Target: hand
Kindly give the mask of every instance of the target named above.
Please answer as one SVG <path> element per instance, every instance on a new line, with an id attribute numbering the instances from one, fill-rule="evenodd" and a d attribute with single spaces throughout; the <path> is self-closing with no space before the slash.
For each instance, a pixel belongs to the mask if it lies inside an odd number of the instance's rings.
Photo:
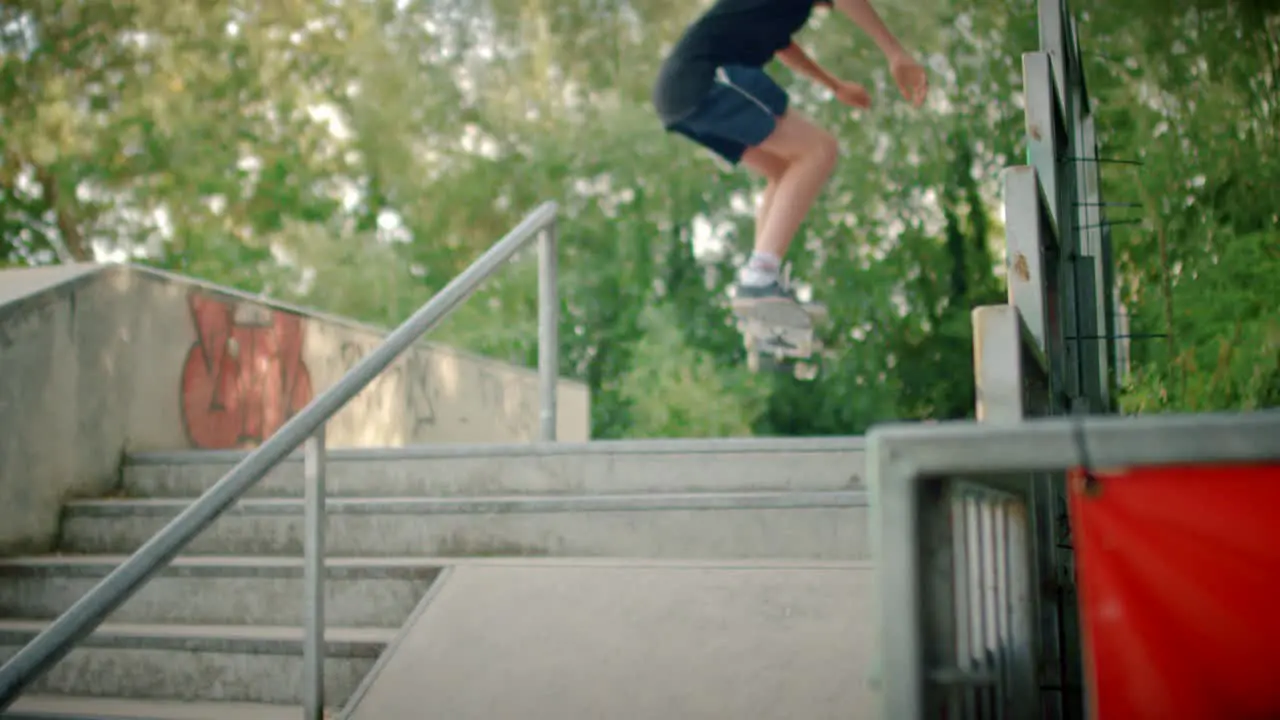
<path id="1" fill-rule="evenodd" d="M 928 87 L 926 72 L 913 58 L 908 55 L 904 54 L 896 56 L 891 60 L 890 67 L 893 77 L 904 97 L 916 107 L 920 107 L 924 101 Z"/>
<path id="2" fill-rule="evenodd" d="M 864 86 L 855 82 L 843 81 L 837 81 L 836 86 L 833 90 L 836 98 L 841 102 L 851 107 L 864 109 L 871 108 L 871 96 Z"/>

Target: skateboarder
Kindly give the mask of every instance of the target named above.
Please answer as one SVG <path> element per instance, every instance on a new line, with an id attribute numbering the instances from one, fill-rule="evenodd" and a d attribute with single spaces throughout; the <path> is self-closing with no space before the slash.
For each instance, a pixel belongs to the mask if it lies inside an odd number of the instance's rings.
<path id="1" fill-rule="evenodd" d="M 716 0 L 684 33 L 663 62 L 653 92 L 653 103 L 665 130 L 686 136 L 733 166 L 741 163 L 768 180 L 756 218 L 754 252 L 740 270 L 734 294 L 735 310 L 781 324 L 807 324 L 807 318 L 779 277 L 780 264 L 794 235 L 832 173 L 838 151 L 837 141 L 831 134 L 788 106 L 788 94 L 762 69 L 775 55 L 782 63 L 830 89 L 839 101 L 855 108 L 870 108 L 872 98 L 861 84 L 834 78 L 793 43 L 792 36 L 806 24 L 815 5 L 833 6 L 864 30 L 884 53 L 898 88 L 918 108 L 924 100 L 927 87 L 925 72 L 886 27 L 868 0 Z"/>

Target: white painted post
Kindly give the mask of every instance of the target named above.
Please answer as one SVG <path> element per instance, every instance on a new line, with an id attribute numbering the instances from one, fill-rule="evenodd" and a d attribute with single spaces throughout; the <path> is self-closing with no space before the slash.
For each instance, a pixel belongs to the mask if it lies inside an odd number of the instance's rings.
<path id="1" fill-rule="evenodd" d="M 1032 166 L 1012 166 L 1003 172 L 1005 226 L 1006 230 L 1008 300 L 1018 311 L 1029 332 L 1038 352 L 1047 355 L 1053 346 L 1048 335 L 1047 319 L 1048 301 L 1046 290 L 1049 286 L 1044 255 L 1046 243 L 1057 242 L 1050 229 L 1045 227 L 1045 199 L 1042 195 L 1039 175 Z"/>
<path id="2" fill-rule="evenodd" d="M 1008 304 L 976 307 L 971 314 L 974 338 L 974 357 L 976 393 L 976 417 L 979 421 L 997 423 L 1018 423 L 1025 417 L 1021 322 L 1017 308 Z"/>
<path id="3" fill-rule="evenodd" d="M 1062 139 L 1064 134 L 1062 116 L 1054 99 L 1055 95 L 1049 56 L 1044 52 L 1023 53 L 1023 70 L 1026 101 L 1025 121 L 1028 145 L 1028 162 L 1036 170 L 1048 204 L 1049 215 L 1054 226 L 1055 236 L 1059 224 L 1058 191 L 1058 147 L 1065 144 Z"/>

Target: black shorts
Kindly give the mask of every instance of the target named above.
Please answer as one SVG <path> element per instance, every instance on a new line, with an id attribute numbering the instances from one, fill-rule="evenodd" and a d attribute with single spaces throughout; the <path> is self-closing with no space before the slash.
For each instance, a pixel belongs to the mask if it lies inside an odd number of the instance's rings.
<path id="1" fill-rule="evenodd" d="M 789 101 L 787 93 L 761 68 L 737 66 L 727 66 L 717 69 L 715 80 L 707 94 L 692 113 L 673 125 L 670 129 L 683 135 L 706 148 L 732 165 L 736 165 L 748 147 L 759 145 L 773 132 L 778 118 L 785 114 Z"/>

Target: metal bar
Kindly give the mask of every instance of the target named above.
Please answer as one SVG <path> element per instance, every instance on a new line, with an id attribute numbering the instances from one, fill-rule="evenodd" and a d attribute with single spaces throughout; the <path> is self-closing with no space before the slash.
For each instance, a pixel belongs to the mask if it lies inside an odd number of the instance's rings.
<path id="1" fill-rule="evenodd" d="M 96 628 L 107 617 L 270 470 L 312 434 L 422 336 L 437 325 L 554 218 L 557 207 L 553 201 L 542 204 L 445 287 L 330 388 L 315 399 L 142 546 L 0 668 L 0 711 L 5 710 L 28 685 L 64 657 L 71 648 Z"/>
<path id="2" fill-rule="evenodd" d="M 1107 220 L 1106 209 L 1100 208 L 1095 212 L 1089 212 L 1082 222 L 1082 231 L 1087 232 L 1087 254 L 1092 257 L 1094 284 L 1094 325 L 1096 334 L 1109 335 L 1115 333 L 1111 318 L 1111 288 L 1114 282 L 1109 232 L 1108 228 L 1083 230 L 1093 223 Z M 1114 340 L 1108 338 L 1094 347 L 1090 354 L 1097 368 L 1096 384 L 1100 391 L 1098 412 L 1112 412 L 1116 406 L 1113 362 Z M 1104 200 L 1100 167 L 1097 163 L 1079 166 L 1086 190 L 1086 200 L 1098 202 L 1105 207 L 1128 206 L 1140 206 L 1140 203 L 1117 203 Z M 1082 119 L 1080 151 L 1088 156 L 1096 156 L 1098 152 L 1095 118 L 1090 114 Z M 1082 88 L 1084 78 L 1081 73 Z"/>
<path id="3" fill-rule="evenodd" d="M 1079 340 L 1102 340 L 1125 339 L 1137 339 L 1142 340 L 1163 338 L 1168 337 L 1168 333 L 1138 333 L 1136 334 L 1120 334 L 1112 336 L 1100 335 L 1085 335 L 1066 338 L 1067 342 Z"/>
<path id="4" fill-rule="evenodd" d="M 921 500 L 917 494 L 908 490 L 916 485 L 914 469 L 903 465 L 893 453 L 880 452 L 885 443 L 870 442 L 866 457 L 866 472 L 872 492 L 870 528 L 877 586 L 879 592 L 877 632 L 881 656 L 875 672 L 881 706 L 880 717 L 907 720 L 924 718 L 928 677 L 925 669 L 924 606 L 926 580 L 922 577 L 920 527 Z"/>
<path id="5" fill-rule="evenodd" d="M 304 594 L 303 698 L 304 720 L 323 720 L 324 707 L 325 625 L 325 530 L 327 525 L 325 474 L 326 451 L 325 427 L 321 426 L 305 443 L 304 460 Z"/>
<path id="6" fill-rule="evenodd" d="M 994 633 L 993 613 L 994 577 L 991 559 L 992 545 L 991 531 L 992 527 L 990 504 L 980 496 L 975 504 L 978 535 L 976 544 L 980 594 L 978 599 L 979 607 L 979 631 L 981 638 L 982 665 L 981 670 L 983 674 L 994 678 L 996 671 L 995 655 L 999 649 Z M 983 689 L 980 713 L 982 718 L 992 718 L 996 711 L 998 687 L 994 683 Z"/>
<path id="7" fill-rule="evenodd" d="M 1009 550 L 1010 560 L 1010 624 L 1013 647 L 1017 649 L 1019 659 L 1014 665 L 1015 670 L 1014 687 L 1017 692 L 1017 700 L 1012 714 L 1016 717 L 1028 717 L 1040 706 L 1036 675 L 1037 669 L 1036 644 L 1032 623 L 1038 608 L 1031 590 L 1031 551 L 1028 543 L 1032 532 L 1028 524 L 1030 520 L 1030 509 L 1026 503 L 1034 497 L 1034 489 L 1030 496 L 1024 496 L 1023 505 L 1015 507 L 1012 519 Z"/>
<path id="8" fill-rule="evenodd" d="M 983 660 L 985 643 L 983 636 L 982 611 L 983 586 L 981 552 L 980 501 L 974 496 L 970 495 L 965 501 L 965 519 L 964 526 L 966 551 L 968 555 L 966 566 L 970 597 L 969 601 L 970 671 L 977 674 L 985 674 L 987 669 Z M 968 704 L 970 717 L 974 720 L 984 717 L 983 712 L 985 687 L 976 687 L 972 689 Z"/>
<path id="9" fill-rule="evenodd" d="M 970 559 L 968 537 L 968 498 L 961 492 L 957 492 L 954 487 L 950 505 L 953 518 L 953 589 L 956 619 L 956 637 L 955 658 L 957 669 L 964 675 L 978 670 L 973 666 L 972 597 L 972 574 L 969 567 Z M 972 702 L 972 688 L 958 683 L 955 688 L 959 696 L 953 711 L 963 718 L 975 718 L 975 712 Z"/>
<path id="10" fill-rule="evenodd" d="M 1124 219 L 1110 220 L 1077 228 L 1080 230 L 1090 230 L 1103 228 L 1107 228 L 1124 225 L 1132 225 L 1144 222 L 1143 218 L 1133 218 L 1129 219 Z"/>
<path id="11" fill-rule="evenodd" d="M 997 715 L 1001 718 L 1006 718 L 1011 692 L 1012 648 L 1006 610 L 1009 592 L 1007 558 L 1008 531 L 1007 526 L 1009 500 L 992 500 L 993 532 L 993 567 L 995 582 L 995 591 L 993 595 L 993 622 L 998 640 L 996 658 L 997 662 L 996 675 L 998 691 Z"/>
<path id="12" fill-rule="evenodd" d="M 1057 177 L 1057 207 L 1063 209 L 1058 219 L 1061 245 L 1066 262 L 1059 265 L 1060 289 L 1055 301 L 1061 314 L 1063 335 L 1081 334 L 1081 327 L 1089 313 L 1080 292 L 1082 283 L 1079 265 L 1072 261 L 1083 251 L 1079 214 L 1066 209 L 1079 199 L 1078 175 L 1060 166 L 1060 157 L 1079 156 L 1079 114 L 1072 39 L 1070 35 L 1070 19 L 1061 0 L 1054 0 L 1059 6 L 1059 33 L 1054 42 L 1060 42 L 1061 82 L 1057 89 L 1063 104 L 1063 145 L 1054 147 L 1054 171 Z M 1063 388 L 1070 399 L 1070 409 L 1076 410 L 1086 397 L 1086 374 L 1080 347 L 1059 345 L 1064 361 Z"/>
<path id="13" fill-rule="evenodd" d="M 1066 157 L 1062 159 L 1067 161 L 1084 162 L 1088 162 L 1102 164 L 1123 164 L 1139 166 L 1144 165 L 1144 161 L 1109 158 L 1079 157 Z"/>
<path id="14" fill-rule="evenodd" d="M 538 362 L 540 398 L 540 439 L 549 442 L 555 441 L 557 432 L 557 400 L 559 349 L 558 339 L 559 299 L 557 288 L 558 276 L 558 265 L 556 228 L 554 223 L 546 228 L 539 243 Z"/>

